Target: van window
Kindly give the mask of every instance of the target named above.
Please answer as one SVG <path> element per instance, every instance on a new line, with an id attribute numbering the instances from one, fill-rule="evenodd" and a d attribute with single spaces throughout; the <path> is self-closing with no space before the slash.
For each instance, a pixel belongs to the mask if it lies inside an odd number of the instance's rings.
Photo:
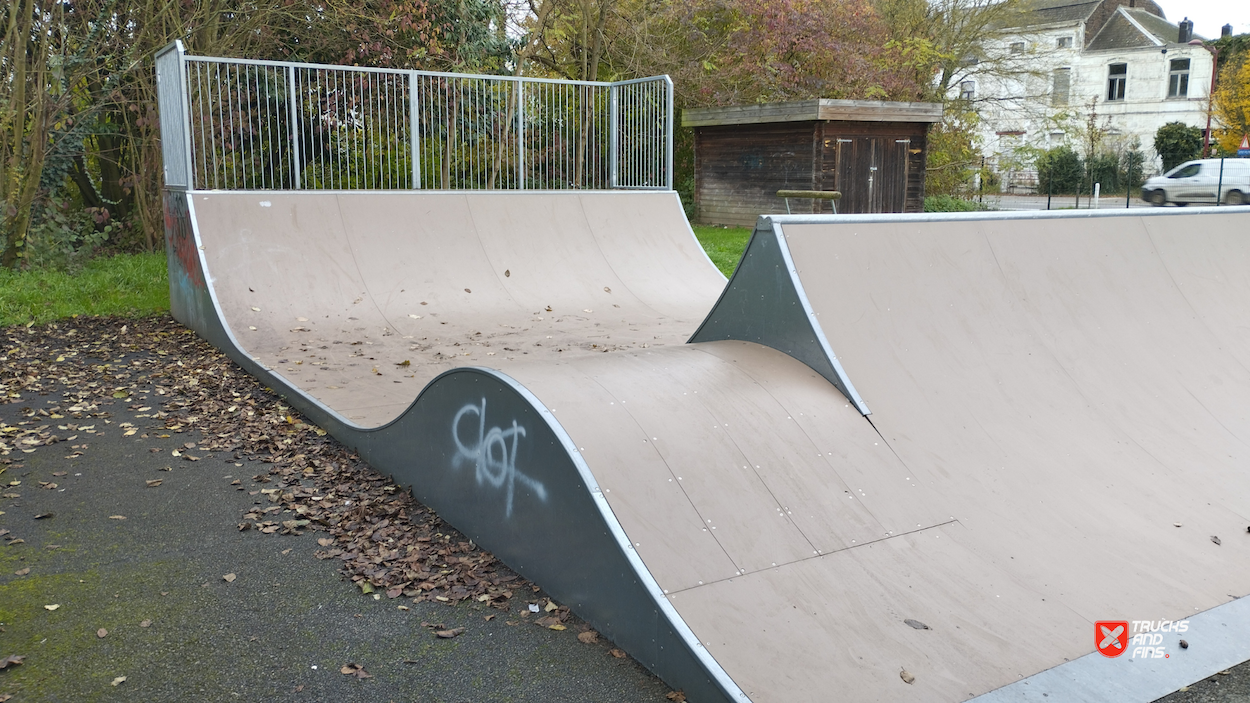
<path id="1" fill-rule="evenodd" d="M 1179 169 L 1168 176 L 1170 178 L 1182 178 L 1191 177 L 1197 175 L 1201 167 L 1201 164 L 1194 163 Z"/>

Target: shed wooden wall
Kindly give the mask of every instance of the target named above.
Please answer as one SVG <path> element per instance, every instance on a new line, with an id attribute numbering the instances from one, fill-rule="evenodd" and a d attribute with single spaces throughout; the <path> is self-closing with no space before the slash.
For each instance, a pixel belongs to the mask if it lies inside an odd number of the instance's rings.
<path id="1" fill-rule="evenodd" d="M 927 123 L 806 121 L 695 127 L 695 204 L 700 223 L 752 226 L 760 214 L 785 213 L 785 202 L 775 196 L 779 189 L 841 190 L 844 194 L 838 212 L 922 212 Z M 793 212 L 829 212 L 827 203 L 814 204 L 809 200 L 791 200 Z M 878 165 L 871 192 L 866 181 L 873 159 Z"/>

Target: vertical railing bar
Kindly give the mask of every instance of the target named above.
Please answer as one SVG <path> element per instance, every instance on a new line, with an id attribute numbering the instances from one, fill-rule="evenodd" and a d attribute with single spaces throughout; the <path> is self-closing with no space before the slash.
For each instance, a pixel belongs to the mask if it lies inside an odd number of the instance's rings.
<path id="1" fill-rule="evenodd" d="M 289 112 L 290 153 L 292 158 L 291 169 L 293 189 L 298 190 L 302 189 L 301 180 L 301 165 L 299 118 L 299 110 L 297 100 L 296 67 L 288 66 L 286 72 L 288 92 Z"/>
<path id="2" fill-rule="evenodd" d="M 673 151 L 674 145 L 674 107 L 673 84 L 671 78 L 664 76 L 665 112 L 665 188 L 672 191 L 674 183 L 673 165 L 674 157 Z"/>
<path id="3" fill-rule="evenodd" d="M 516 114 L 518 122 L 516 131 L 517 155 L 517 169 L 518 189 L 524 190 L 526 186 L 525 173 L 525 82 L 518 79 L 515 83 L 517 106 Z"/>
<path id="4" fill-rule="evenodd" d="M 417 189 L 421 188 L 421 124 L 420 105 L 417 101 L 421 84 L 419 78 L 413 70 L 407 73 L 407 100 L 409 104 L 409 137 L 412 141 L 411 147 L 412 155 L 412 188 Z"/>
<path id="5" fill-rule="evenodd" d="M 183 135 L 186 175 L 184 179 L 188 188 L 194 190 L 197 184 L 194 169 L 194 158 L 192 147 L 193 131 L 191 127 L 190 99 L 189 92 L 190 77 L 184 48 L 180 40 L 176 43 L 178 80 L 180 87 L 178 99 L 182 101 L 183 111 L 181 123 L 179 128 Z"/>

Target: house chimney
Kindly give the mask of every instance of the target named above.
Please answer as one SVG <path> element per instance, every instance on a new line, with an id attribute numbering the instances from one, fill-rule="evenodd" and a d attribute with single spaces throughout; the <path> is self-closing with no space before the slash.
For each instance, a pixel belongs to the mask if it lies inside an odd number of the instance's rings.
<path id="1" fill-rule="evenodd" d="M 1185 44 L 1189 42 L 1192 38 L 1193 32 L 1193 24 L 1186 16 L 1179 25 L 1178 43 Z"/>
<path id="2" fill-rule="evenodd" d="M 1221 37 L 1223 38 L 1232 36 L 1233 28 L 1232 24 L 1225 24 L 1221 29 Z"/>

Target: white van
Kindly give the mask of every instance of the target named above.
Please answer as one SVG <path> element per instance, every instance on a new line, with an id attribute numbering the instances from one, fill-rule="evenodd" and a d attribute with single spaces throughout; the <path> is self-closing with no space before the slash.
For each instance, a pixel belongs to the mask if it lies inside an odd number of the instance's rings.
<path id="1" fill-rule="evenodd" d="M 1219 200 L 1228 205 L 1250 204 L 1250 159 L 1227 158 L 1223 159 L 1205 159 L 1186 162 L 1162 175 L 1148 179 L 1142 186 L 1142 199 L 1156 206 L 1172 203 L 1182 206 L 1192 203 L 1217 203 L 1216 191 L 1218 187 L 1220 194 Z"/>

